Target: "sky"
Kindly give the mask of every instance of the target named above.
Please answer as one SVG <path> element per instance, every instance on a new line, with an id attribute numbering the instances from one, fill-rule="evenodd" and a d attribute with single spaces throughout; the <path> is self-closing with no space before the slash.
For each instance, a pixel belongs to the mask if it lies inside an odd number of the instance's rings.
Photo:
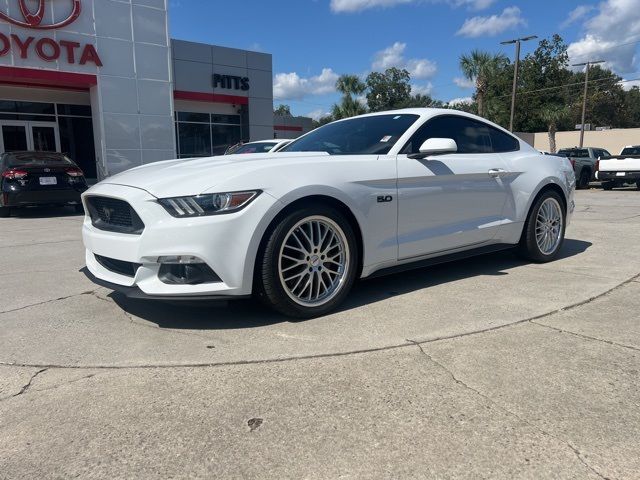
<path id="1" fill-rule="evenodd" d="M 393 66 L 407 69 L 412 75 L 412 93 L 426 93 L 445 102 L 466 101 L 473 93 L 473 85 L 463 78 L 458 66 L 460 55 L 477 48 L 506 55 L 513 59 L 515 49 L 513 45 L 501 46 L 500 41 L 531 35 L 547 38 L 557 32 L 568 43 L 571 60 L 576 63 L 591 60 L 607 60 L 606 65 L 627 80 L 640 79 L 640 0 L 325 0 L 170 0 L 170 30 L 173 38 L 271 53 L 273 57 L 274 81 L 274 104 L 290 104 L 293 114 L 317 118 L 327 113 L 339 98 L 334 87 L 338 75 L 348 73 L 365 77 L 370 71 L 380 71 Z M 537 47 L 537 41 L 522 43 L 522 57 Z M 638 80 L 624 84 L 626 88 L 640 84 Z"/>

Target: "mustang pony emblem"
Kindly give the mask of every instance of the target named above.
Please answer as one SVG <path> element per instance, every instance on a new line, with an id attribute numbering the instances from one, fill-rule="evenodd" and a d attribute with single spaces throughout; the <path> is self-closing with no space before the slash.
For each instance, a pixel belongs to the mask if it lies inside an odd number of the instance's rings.
<path id="1" fill-rule="evenodd" d="M 21 13 L 23 17 L 23 20 L 12 18 L 7 13 L 0 12 L 0 18 L 10 23 L 21 27 L 33 29 L 46 30 L 61 28 L 74 22 L 79 16 L 81 12 L 81 0 L 70 0 L 72 3 L 72 9 L 68 17 L 64 20 L 60 22 L 52 24 L 42 24 L 45 15 L 46 7 L 46 0 L 36 0 L 38 3 L 38 7 L 35 13 L 30 9 L 27 2 L 34 0 L 18 0 Z"/>

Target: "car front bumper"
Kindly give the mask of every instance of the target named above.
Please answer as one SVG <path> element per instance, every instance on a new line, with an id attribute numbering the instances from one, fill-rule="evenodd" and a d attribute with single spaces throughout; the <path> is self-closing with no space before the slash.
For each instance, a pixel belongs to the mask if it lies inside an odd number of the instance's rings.
<path id="1" fill-rule="evenodd" d="M 277 207 L 277 200 L 264 192 L 246 208 L 236 213 L 192 218 L 174 218 L 157 202 L 157 198 L 142 189 L 111 184 L 98 184 L 84 195 L 85 211 L 89 211 L 86 205 L 86 196 L 104 196 L 126 201 L 131 205 L 146 226 L 140 235 L 111 232 L 96 228 L 87 214 L 83 226 L 83 239 L 86 250 L 86 266 L 89 273 L 102 285 L 115 290 L 119 289 L 128 296 L 138 298 L 178 299 L 182 297 L 190 299 L 233 297 L 243 297 L 252 294 L 253 269 L 256 255 L 262 235 L 267 227 L 271 211 Z M 159 257 L 194 256 L 201 260 L 218 276 L 220 281 L 197 284 L 174 284 L 161 280 Z M 125 275 L 101 261 L 96 256 L 133 265 L 132 275 Z"/>

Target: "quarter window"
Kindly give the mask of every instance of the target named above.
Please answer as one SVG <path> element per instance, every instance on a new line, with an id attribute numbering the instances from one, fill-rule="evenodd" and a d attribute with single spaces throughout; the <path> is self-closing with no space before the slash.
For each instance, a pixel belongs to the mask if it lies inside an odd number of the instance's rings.
<path id="1" fill-rule="evenodd" d="M 417 131 L 402 151 L 404 154 L 419 153 L 420 146 L 429 138 L 451 138 L 456 141 L 458 148 L 458 153 L 470 154 L 507 152 L 519 150 L 519 141 L 493 127 L 469 118 L 453 115 L 443 115 L 430 120 Z"/>

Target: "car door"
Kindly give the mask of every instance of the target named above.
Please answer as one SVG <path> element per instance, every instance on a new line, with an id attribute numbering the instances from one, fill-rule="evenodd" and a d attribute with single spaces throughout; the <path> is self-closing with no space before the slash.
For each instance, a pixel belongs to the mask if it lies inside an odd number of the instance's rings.
<path id="1" fill-rule="evenodd" d="M 490 126 L 470 118 L 457 115 L 441 115 L 430 120 L 417 131 L 397 157 L 398 175 L 398 250 L 400 260 L 408 259 L 468 247 L 481 246 L 491 241 L 496 235 L 503 219 L 503 213 L 509 192 L 509 187 L 503 179 L 509 173 L 505 161 L 500 154 L 493 152 L 491 141 Z M 453 138 L 457 144 L 459 152 L 428 157 L 422 160 L 410 159 L 407 154 L 419 152 L 420 145 L 429 138 Z"/>

